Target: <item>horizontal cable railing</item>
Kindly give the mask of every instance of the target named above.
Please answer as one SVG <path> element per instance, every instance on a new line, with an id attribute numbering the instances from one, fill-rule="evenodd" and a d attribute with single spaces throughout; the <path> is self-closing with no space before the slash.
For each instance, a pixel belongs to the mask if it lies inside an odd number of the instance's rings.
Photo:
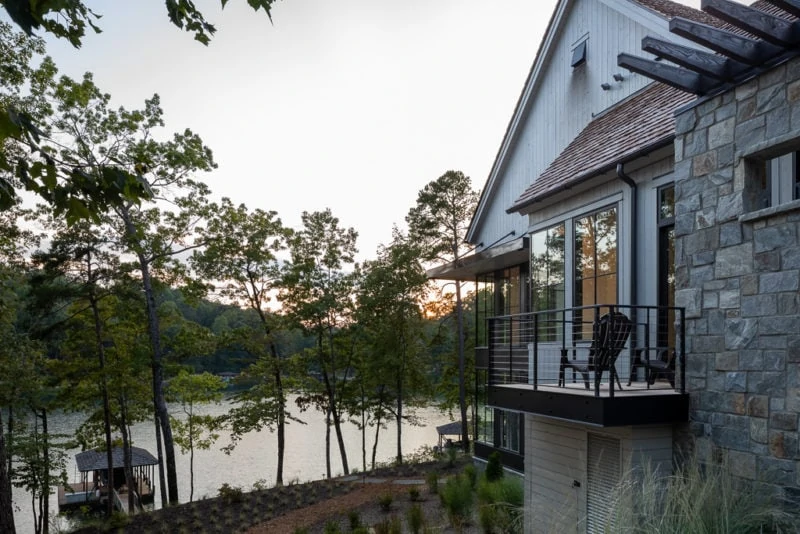
<path id="1" fill-rule="evenodd" d="M 594 394 L 614 396 L 615 391 L 630 389 L 672 389 L 685 393 L 685 311 L 680 307 L 603 304 L 488 318 L 489 385 L 526 384 L 536 389 L 540 386 L 594 389 Z"/>

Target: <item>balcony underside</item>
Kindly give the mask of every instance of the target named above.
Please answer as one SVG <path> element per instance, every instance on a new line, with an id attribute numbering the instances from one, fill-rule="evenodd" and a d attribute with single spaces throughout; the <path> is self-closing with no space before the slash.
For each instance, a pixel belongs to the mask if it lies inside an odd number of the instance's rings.
<path id="1" fill-rule="evenodd" d="M 621 390 L 617 389 L 612 397 L 606 393 L 596 397 L 593 390 L 587 390 L 582 383 L 567 383 L 565 387 L 559 387 L 555 385 L 539 385 L 537 389 L 527 384 L 515 384 L 493 385 L 488 388 L 488 404 L 495 407 L 560 419 L 601 427 L 675 423 L 688 421 L 689 407 L 689 395 L 670 388 L 647 389 L 646 383 L 634 383 Z M 609 384 L 604 384 L 602 389 L 607 389 Z"/>

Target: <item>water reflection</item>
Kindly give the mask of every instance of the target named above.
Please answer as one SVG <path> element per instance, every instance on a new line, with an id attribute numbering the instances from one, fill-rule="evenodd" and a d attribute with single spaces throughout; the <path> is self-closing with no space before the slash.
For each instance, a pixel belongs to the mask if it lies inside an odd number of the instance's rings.
<path id="1" fill-rule="evenodd" d="M 215 496 L 219 487 L 225 483 L 249 490 L 257 481 L 263 481 L 269 486 L 274 485 L 277 462 L 277 436 L 269 431 L 255 432 L 245 435 L 229 455 L 219 450 L 230 442 L 230 433 L 221 430 L 219 441 L 208 450 L 196 450 L 194 463 L 195 473 L 195 500 Z M 316 412 L 306 412 L 302 417 L 307 424 L 290 423 L 287 427 L 284 469 L 284 482 L 296 481 L 301 482 L 324 478 L 326 470 L 325 461 L 325 426 L 324 415 Z M 402 433 L 404 455 L 437 443 L 436 427 L 449 421 L 448 417 L 432 407 L 416 411 L 422 426 L 404 425 Z M 13 488 L 17 532 L 22 534 L 34 531 L 29 495 L 22 490 Z M 355 424 L 346 423 L 342 430 L 347 451 L 349 466 L 360 470 L 362 463 L 361 446 L 361 434 Z M 381 430 L 376 457 L 379 462 L 391 461 L 396 453 L 396 432 L 394 426 Z M 73 433 L 83 421 L 81 414 L 55 414 L 48 420 L 52 433 Z M 156 451 L 153 422 L 135 424 L 132 430 L 134 445 L 145 448 L 155 455 Z M 176 447 L 176 456 L 181 502 L 189 501 L 189 455 L 180 455 L 180 449 Z M 333 475 L 342 474 L 342 464 L 332 428 L 331 461 Z M 69 452 L 68 477 L 71 482 L 81 479 L 74 461 L 75 450 Z M 231 403 L 227 402 L 206 407 L 205 413 L 220 415 L 228 411 Z M 374 434 L 374 427 L 367 430 L 367 467 L 371 456 Z M 57 511 L 57 499 L 54 494 L 50 500 L 51 511 Z M 160 507 L 160 489 L 156 488 L 156 507 Z M 171 412 L 178 416 L 177 408 Z"/>

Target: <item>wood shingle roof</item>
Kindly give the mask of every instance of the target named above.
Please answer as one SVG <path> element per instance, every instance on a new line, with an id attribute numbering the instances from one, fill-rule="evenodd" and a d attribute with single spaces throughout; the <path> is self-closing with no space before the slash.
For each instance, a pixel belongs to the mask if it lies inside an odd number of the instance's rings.
<path id="1" fill-rule="evenodd" d="M 614 169 L 617 163 L 631 160 L 646 153 L 671 143 L 674 137 L 674 109 L 694 100 L 695 96 L 660 83 L 654 83 L 591 121 L 584 129 L 559 155 L 541 175 L 527 188 L 506 212 L 516 212 L 537 201 L 582 183 L 589 179 Z"/>

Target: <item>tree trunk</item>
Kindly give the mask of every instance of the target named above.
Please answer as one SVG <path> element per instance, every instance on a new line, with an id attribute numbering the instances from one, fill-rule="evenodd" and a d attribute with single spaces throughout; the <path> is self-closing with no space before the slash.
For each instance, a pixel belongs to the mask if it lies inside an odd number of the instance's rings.
<path id="1" fill-rule="evenodd" d="M 457 338 L 459 373 L 459 399 L 461 418 L 461 432 L 462 448 L 464 452 L 469 452 L 469 440 L 467 414 L 466 385 L 465 382 L 465 358 L 463 312 L 460 281 L 455 281 L 456 295 L 457 327 Z"/>
<path id="2" fill-rule="evenodd" d="M 402 412 L 403 408 L 402 393 L 402 380 L 398 375 L 397 382 L 397 386 L 396 415 L 397 440 L 396 445 L 397 451 L 396 462 L 398 465 L 402 465 L 403 458 L 402 457 Z"/>
<path id="3" fill-rule="evenodd" d="M 190 465 L 190 498 L 189 502 L 193 502 L 194 480 L 194 472 L 193 465 L 194 459 L 193 434 L 192 424 L 190 421 L 189 425 Z"/>
<path id="4" fill-rule="evenodd" d="M 332 416 L 336 437 L 340 452 L 344 475 L 349 475 L 349 470 L 346 449 L 344 443 L 341 425 L 340 415 L 336 407 L 336 400 L 334 387 L 326 369 L 323 367 L 322 372 L 328 398 L 328 406 L 329 416 Z M 334 374 L 333 381 L 337 380 Z"/>
<path id="5" fill-rule="evenodd" d="M 330 429 L 331 425 L 330 418 L 330 411 L 329 407 L 326 411 L 326 438 L 325 442 L 326 460 L 326 476 L 329 480 L 332 476 L 331 469 L 330 444 Z"/>
<path id="6" fill-rule="evenodd" d="M 151 347 L 151 360 L 154 409 L 162 434 L 166 467 L 168 504 L 179 504 L 178 487 L 174 442 L 168 410 L 163 390 L 163 380 L 162 351 L 160 343 L 160 326 L 156 306 L 149 261 L 141 250 L 135 250 L 139 264 L 146 304 L 148 331 Z M 125 226 L 127 237 L 132 240 L 136 240 L 136 229 L 126 207 L 121 212 Z"/>
<path id="7" fill-rule="evenodd" d="M 135 486 L 132 473 L 131 462 L 132 464 L 130 439 L 128 431 L 127 411 L 125 407 L 125 402 L 124 398 L 120 398 L 120 410 L 121 420 L 120 429 L 122 434 L 123 446 L 123 469 L 125 477 L 125 483 L 128 489 L 128 507 L 132 514 L 135 509 L 133 494 Z M 113 499 L 114 486 L 110 486 L 108 495 L 109 499 Z M 109 471 L 113 470 L 113 464 L 109 464 Z"/>
<path id="8" fill-rule="evenodd" d="M 97 301 L 93 292 L 89 296 L 90 305 L 92 309 L 99 362 L 99 368 L 101 375 L 101 385 L 103 404 L 103 418 L 107 453 L 106 457 L 108 466 L 113 465 L 113 460 L 111 422 L 110 420 L 111 416 L 107 382 L 105 371 L 105 357 L 104 346 L 102 336 L 102 324 Z M 108 499 L 106 510 L 106 517 L 109 518 L 113 515 L 113 503 L 111 499 Z M 108 483 L 110 487 L 114 487 L 113 469 L 109 469 Z M 91 270 L 92 266 L 90 256 L 88 261 L 89 277 L 91 280 Z"/>
<path id="9" fill-rule="evenodd" d="M 167 488 L 165 476 L 163 453 L 160 424 L 159 425 L 158 415 L 154 412 L 153 424 L 154 422 L 154 432 L 156 440 L 157 458 L 159 467 L 158 472 L 162 507 L 168 505 L 167 492 L 166 494 Z"/>
<path id="10" fill-rule="evenodd" d="M 0 532 L 11 534 L 16 534 L 13 511 L 12 496 L 12 489 L 9 470 L 7 468 L 7 453 L 4 435 L 5 434 L 2 419 L 2 409 L 0 409 Z"/>
<path id="11" fill-rule="evenodd" d="M 44 534 L 49 534 L 49 514 L 50 480 L 50 473 L 51 469 L 50 464 L 49 445 L 48 422 L 47 411 L 42 409 L 41 420 L 42 418 L 43 444 L 43 452 L 44 476 L 42 482 L 42 492 L 40 493 L 41 513 L 42 524 L 41 531 Z"/>
<path id="12" fill-rule="evenodd" d="M 283 389 L 280 368 L 278 367 L 275 373 L 275 380 L 277 392 L 279 399 L 279 408 L 277 426 L 277 443 L 278 447 L 277 456 L 277 462 L 276 485 L 283 485 L 283 477 L 285 446 L 286 406 L 286 401 Z M 277 359 L 277 352 L 273 344 L 272 347 L 273 357 Z"/>

